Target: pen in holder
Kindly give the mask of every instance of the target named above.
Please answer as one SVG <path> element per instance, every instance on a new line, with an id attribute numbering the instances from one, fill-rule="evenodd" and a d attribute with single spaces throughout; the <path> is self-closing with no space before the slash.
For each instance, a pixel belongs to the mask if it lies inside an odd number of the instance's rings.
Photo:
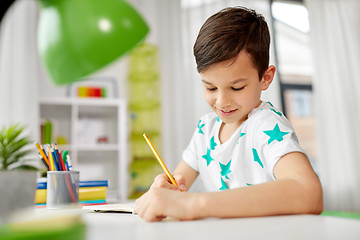
<path id="1" fill-rule="evenodd" d="M 79 202 L 79 171 L 47 171 L 47 196 L 46 207 L 49 209 L 53 209 L 66 208 L 77 207 Z"/>

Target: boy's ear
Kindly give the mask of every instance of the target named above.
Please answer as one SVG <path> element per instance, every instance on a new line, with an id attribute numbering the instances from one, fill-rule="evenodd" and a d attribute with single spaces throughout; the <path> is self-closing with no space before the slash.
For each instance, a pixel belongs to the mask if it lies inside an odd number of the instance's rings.
<path id="1" fill-rule="evenodd" d="M 270 85 L 273 80 L 275 73 L 276 69 L 275 66 L 271 65 L 270 65 L 265 72 L 262 79 L 261 78 L 262 84 L 262 90 L 266 90 Z"/>

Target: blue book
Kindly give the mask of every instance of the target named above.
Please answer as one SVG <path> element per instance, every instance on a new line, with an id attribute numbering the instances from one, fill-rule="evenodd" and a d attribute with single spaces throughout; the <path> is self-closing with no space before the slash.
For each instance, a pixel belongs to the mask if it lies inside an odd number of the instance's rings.
<path id="1" fill-rule="evenodd" d="M 79 186 L 80 187 L 98 187 L 103 186 L 108 187 L 108 180 L 93 180 L 89 181 L 80 181 Z M 37 185 L 37 189 L 47 189 L 47 182 L 38 182 Z"/>
<path id="2" fill-rule="evenodd" d="M 108 180 L 95 180 L 91 181 L 80 181 L 79 186 L 80 187 L 98 187 L 103 186 L 108 187 Z"/>
<path id="3" fill-rule="evenodd" d="M 37 182 L 37 189 L 47 189 L 47 182 Z"/>

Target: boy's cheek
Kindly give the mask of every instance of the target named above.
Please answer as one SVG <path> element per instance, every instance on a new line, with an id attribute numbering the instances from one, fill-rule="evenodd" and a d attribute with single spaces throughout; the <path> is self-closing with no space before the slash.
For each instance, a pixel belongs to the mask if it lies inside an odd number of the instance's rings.
<path id="1" fill-rule="evenodd" d="M 209 95 L 209 94 L 205 92 L 204 95 L 204 97 L 207 103 L 211 106 L 213 101 L 214 101 L 214 98 Z"/>

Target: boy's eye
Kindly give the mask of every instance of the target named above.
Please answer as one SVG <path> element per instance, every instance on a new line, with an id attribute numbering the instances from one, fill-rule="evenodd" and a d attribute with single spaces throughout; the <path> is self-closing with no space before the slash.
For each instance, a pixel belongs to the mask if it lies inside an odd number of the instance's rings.
<path id="1" fill-rule="evenodd" d="M 214 91 L 218 88 L 211 88 L 207 87 L 206 89 L 209 91 Z"/>
<path id="2" fill-rule="evenodd" d="M 231 89 L 235 91 L 239 91 L 245 88 L 243 87 L 239 87 L 241 88 L 233 88 Z"/>

